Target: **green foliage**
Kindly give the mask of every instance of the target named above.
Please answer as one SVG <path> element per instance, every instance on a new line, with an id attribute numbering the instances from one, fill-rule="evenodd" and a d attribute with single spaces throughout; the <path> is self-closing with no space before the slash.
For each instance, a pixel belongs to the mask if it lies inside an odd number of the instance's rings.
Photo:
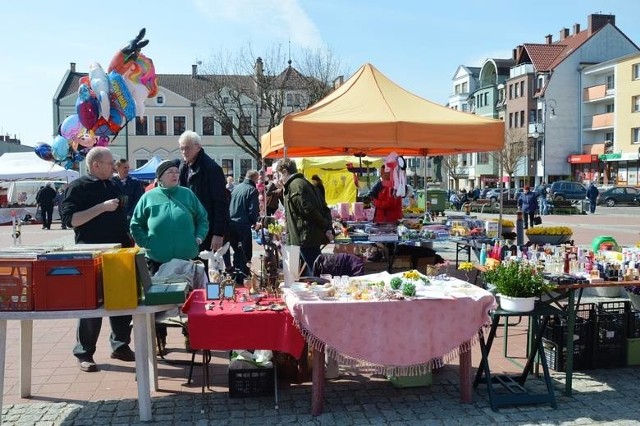
<path id="1" fill-rule="evenodd" d="M 410 282 L 404 282 L 402 285 L 402 294 L 405 296 L 410 297 L 415 296 L 416 290 L 416 285 Z"/>
<path id="2" fill-rule="evenodd" d="M 402 280 L 400 277 L 395 277 L 391 279 L 390 283 L 390 287 L 395 290 L 401 289 L 400 288 L 401 286 L 403 281 Z"/>
<path id="3" fill-rule="evenodd" d="M 527 263 L 511 261 L 505 264 L 501 264 L 484 272 L 484 278 L 486 283 L 492 284 L 496 287 L 497 293 L 511 297 L 533 297 L 541 295 L 545 290 L 552 289 L 554 285 L 547 283 L 544 279 L 541 273 L 536 270 L 535 266 Z"/>

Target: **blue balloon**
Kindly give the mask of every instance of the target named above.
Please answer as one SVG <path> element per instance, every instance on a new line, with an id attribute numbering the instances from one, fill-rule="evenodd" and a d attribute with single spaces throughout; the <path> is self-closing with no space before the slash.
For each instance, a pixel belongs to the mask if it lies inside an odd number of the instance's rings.
<path id="1" fill-rule="evenodd" d="M 46 161 L 53 161 L 54 159 L 52 152 L 52 148 L 49 144 L 43 143 L 39 143 L 34 147 L 34 151 L 38 157 Z"/>
<path id="2" fill-rule="evenodd" d="M 67 156 L 69 151 L 69 143 L 67 139 L 60 135 L 59 135 L 54 138 L 52 145 L 52 154 L 55 160 L 60 161 L 64 160 Z"/>

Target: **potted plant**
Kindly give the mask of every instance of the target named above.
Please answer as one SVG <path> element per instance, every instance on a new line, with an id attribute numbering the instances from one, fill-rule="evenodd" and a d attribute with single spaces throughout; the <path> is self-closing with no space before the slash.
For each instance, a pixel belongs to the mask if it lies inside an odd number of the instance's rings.
<path id="1" fill-rule="evenodd" d="M 544 291 L 552 289 L 554 285 L 547 283 L 535 265 L 526 262 L 508 261 L 499 264 L 492 268 L 488 268 L 484 273 L 485 282 L 494 286 L 498 297 L 500 298 L 500 305 L 503 309 L 512 311 L 525 312 L 533 310 L 535 302 Z"/>
<path id="2" fill-rule="evenodd" d="M 568 242 L 573 234 L 571 227 L 561 226 L 534 226 L 536 227 L 531 227 L 526 230 L 526 234 L 530 242 L 534 244 L 550 244 L 554 245 L 561 244 Z"/>
<path id="3" fill-rule="evenodd" d="M 508 232 L 513 232 L 515 228 L 515 225 L 513 221 L 506 219 L 502 219 L 501 222 L 496 218 L 497 219 L 492 219 L 492 221 L 501 223 L 503 233 Z"/>

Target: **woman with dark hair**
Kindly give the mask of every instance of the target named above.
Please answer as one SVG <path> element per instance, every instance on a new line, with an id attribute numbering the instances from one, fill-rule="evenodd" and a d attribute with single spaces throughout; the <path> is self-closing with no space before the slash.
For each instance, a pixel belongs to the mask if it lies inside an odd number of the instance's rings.
<path id="1" fill-rule="evenodd" d="M 323 200 L 326 200 L 325 193 L 325 189 L 323 183 L 323 182 L 320 177 L 316 174 L 313 174 L 311 178 L 311 182 L 318 190 Z"/>

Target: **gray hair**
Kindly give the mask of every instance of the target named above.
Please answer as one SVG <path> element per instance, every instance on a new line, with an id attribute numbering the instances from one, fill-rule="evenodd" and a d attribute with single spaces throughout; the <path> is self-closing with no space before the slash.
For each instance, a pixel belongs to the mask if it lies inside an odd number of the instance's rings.
<path id="1" fill-rule="evenodd" d="M 179 144 L 186 143 L 192 143 L 190 144 L 201 146 L 201 138 L 199 134 L 193 131 L 189 130 L 187 130 L 180 135 L 178 142 Z"/>
<path id="2" fill-rule="evenodd" d="M 102 160 L 106 156 L 111 153 L 109 149 L 105 147 L 92 147 L 86 155 L 85 162 L 88 170 L 90 171 L 92 170 L 91 165 L 93 162 Z"/>
<path id="3" fill-rule="evenodd" d="M 247 171 L 245 175 L 245 178 L 249 180 L 254 180 L 259 176 L 259 172 L 258 171 L 254 169 L 251 169 Z"/>

